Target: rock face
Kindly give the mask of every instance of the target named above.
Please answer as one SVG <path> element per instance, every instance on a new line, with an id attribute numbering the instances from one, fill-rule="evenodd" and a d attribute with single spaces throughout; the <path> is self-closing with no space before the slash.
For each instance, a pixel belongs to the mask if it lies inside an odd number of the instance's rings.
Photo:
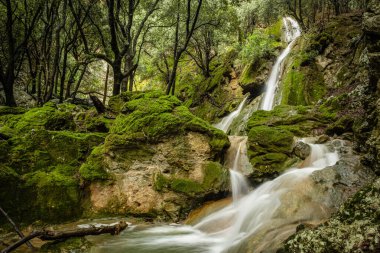
<path id="1" fill-rule="evenodd" d="M 353 154 L 353 158 L 343 160 L 333 167 L 314 173 L 312 177 L 316 184 L 323 186 L 320 190 L 330 192 L 331 197 L 326 203 L 340 210 L 323 224 L 315 228 L 305 225 L 299 226 L 295 235 L 288 239 L 284 246 L 279 252 L 376 252 L 380 250 L 379 237 L 379 179 L 368 185 L 374 178 L 380 174 L 379 151 L 379 99 L 380 75 L 378 69 L 380 69 L 379 20 L 380 10 L 378 1 L 369 1 L 367 11 L 363 16 L 359 13 L 340 15 L 325 26 L 325 32 L 332 34 L 333 38 L 317 58 L 329 63 L 322 71 L 328 90 L 328 94 L 335 96 L 326 100 L 323 105 L 327 111 L 334 113 L 337 117 L 334 123 L 325 130 L 328 135 L 340 135 L 344 138 L 353 140 L 355 152 L 362 153 L 361 157 Z M 365 182 L 367 186 L 358 192 L 346 202 L 338 208 L 341 203 L 357 191 Z M 346 150 L 346 156 L 351 153 Z"/>
<path id="2" fill-rule="evenodd" d="M 225 149 L 230 145 L 226 135 L 190 113 L 175 97 L 165 96 L 159 92 L 125 93 L 111 100 L 112 109 L 123 111 L 113 121 L 109 115 L 97 115 L 95 111 L 87 111 L 75 105 L 48 103 L 43 107 L 25 111 L 0 107 L 0 200 L 2 207 L 9 211 L 14 219 L 20 222 L 29 222 L 38 220 L 59 222 L 85 216 L 90 217 L 107 214 L 127 215 L 176 221 L 183 217 L 193 207 L 206 200 L 221 197 L 228 189 L 228 173 L 221 165 Z M 28 216 L 23 215 L 27 210 Z"/>
<path id="3" fill-rule="evenodd" d="M 299 227 L 299 232 L 288 240 L 283 248 L 280 252 L 311 252 L 315 253 L 334 252 L 378 252 L 380 248 L 379 242 L 380 238 L 379 234 L 380 228 L 379 222 L 380 196 L 380 180 L 378 179 L 372 184 L 361 190 L 346 202 L 334 216 L 325 223 L 314 229 L 303 229 L 303 227 Z"/>

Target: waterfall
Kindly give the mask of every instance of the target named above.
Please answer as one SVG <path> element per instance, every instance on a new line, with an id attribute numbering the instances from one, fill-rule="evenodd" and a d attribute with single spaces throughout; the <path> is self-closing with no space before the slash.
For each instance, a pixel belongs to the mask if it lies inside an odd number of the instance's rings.
<path id="1" fill-rule="evenodd" d="M 222 119 L 219 123 L 213 126 L 225 132 L 227 132 L 235 118 L 239 115 L 243 108 L 248 98 L 248 97 L 249 96 L 245 97 L 236 110 L 232 112 L 227 116 Z"/>
<path id="2" fill-rule="evenodd" d="M 324 145 L 309 144 L 307 140 L 302 140 L 311 146 L 311 153 L 304 163 L 304 168 L 292 168 L 273 180 L 263 184 L 251 192 L 244 174 L 251 168 L 247 154 L 247 136 L 229 136 L 231 146 L 226 155 L 226 167 L 230 168 L 232 203 L 204 217 L 193 226 L 177 225 L 171 225 L 137 229 L 133 228 L 124 234 L 128 238 L 123 240 L 113 237 L 100 247 L 92 248 L 91 253 L 110 252 L 138 252 L 142 253 L 155 252 L 164 252 L 168 253 L 187 252 L 195 253 L 246 252 L 246 245 L 253 245 L 253 252 L 259 252 L 268 249 L 281 242 L 293 233 L 300 222 L 320 220 L 326 217 L 323 204 L 313 199 L 313 182 L 307 178 L 313 172 L 335 164 L 339 158 L 335 150 L 331 151 Z M 291 50 L 296 38 L 300 36 L 300 29 L 296 21 L 288 17 L 284 21 L 285 31 L 285 40 L 289 43 L 287 47 L 278 58 L 267 82 L 267 89 L 261 104 L 261 110 L 272 110 L 276 87 L 280 79 L 282 63 Z M 233 122 L 242 111 L 247 100 L 247 96 L 241 103 L 236 110 L 224 118 L 215 127 L 227 132 Z M 251 114 L 253 110 L 246 111 Z"/>
<path id="3" fill-rule="evenodd" d="M 282 69 L 282 64 L 291 51 L 292 48 L 296 40 L 301 34 L 301 30 L 297 22 L 293 18 L 287 17 L 282 20 L 285 25 L 285 38 L 287 43 L 289 43 L 285 50 L 283 51 L 277 59 L 271 71 L 269 78 L 266 83 L 266 89 L 264 97 L 261 104 L 260 109 L 265 110 L 272 110 L 274 105 L 274 100 L 276 93 L 276 89 L 280 80 Z"/>

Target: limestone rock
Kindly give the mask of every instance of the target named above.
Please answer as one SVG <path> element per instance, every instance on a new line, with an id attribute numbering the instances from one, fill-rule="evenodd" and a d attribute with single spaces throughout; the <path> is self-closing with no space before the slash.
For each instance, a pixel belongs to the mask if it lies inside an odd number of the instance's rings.
<path id="1" fill-rule="evenodd" d="M 304 160 L 305 159 L 310 155 L 311 149 L 310 145 L 307 144 L 301 141 L 300 141 L 296 143 L 293 149 L 294 154 L 298 157 Z"/>

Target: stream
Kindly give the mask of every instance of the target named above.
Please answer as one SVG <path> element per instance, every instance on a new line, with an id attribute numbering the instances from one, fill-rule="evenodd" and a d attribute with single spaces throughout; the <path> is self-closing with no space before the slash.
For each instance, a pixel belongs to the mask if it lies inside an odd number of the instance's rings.
<path id="1" fill-rule="evenodd" d="M 311 154 L 305 162 L 302 169 L 292 168 L 273 180 L 265 183 L 253 190 L 244 175 L 248 170 L 252 169 L 247 154 L 247 136 L 230 136 L 231 146 L 226 156 L 226 167 L 230 168 L 232 199 L 231 203 L 216 211 L 201 218 L 195 225 L 180 225 L 176 224 L 155 226 L 149 225 L 143 225 L 131 226 L 119 236 L 114 237 L 108 236 L 99 237 L 90 251 L 91 253 L 120 252 L 138 252 L 142 253 L 155 252 L 169 253 L 198 252 L 218 253 L 223 252 L 253 252 L 269 251 L 293 233 L 300 222 L 308 221 L 309 222 L 318 221 L 326 217 L 322 207 L 318 207 L 319 204 L 312 201 L 312 182 L 307 177 L 315 171 L 335 164 L 339 159 L 337 152 L 322 145 L 311 144 L 308 140 L 302 140 L 311 146 Z M 288 45 L 278 58 L 266 84 L 266 91 L 258 107 L 263 110 L 272 110 L 275 103 L 276 92 L 283 68 L 283 62 L 291 51 L 296 40 L 301 34 L 299 26 L 292 18 L 284 17 L 285 37 Z M 215 126 L 225 132 L 229 131 L 232 123 L 242 112 L 248 100 L 246 96 L 236 110 L 224 118 Z M 241 126 L 247 122 L 238 122 Z M 242 120 L 249 120 L 243 115 Z"/>

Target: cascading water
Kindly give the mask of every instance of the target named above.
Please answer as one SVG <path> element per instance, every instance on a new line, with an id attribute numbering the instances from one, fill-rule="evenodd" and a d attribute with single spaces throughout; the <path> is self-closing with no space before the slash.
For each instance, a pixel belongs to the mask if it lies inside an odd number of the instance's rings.
<path id="1" fill-rule="evenodd" d="M 92 249 L 92 253 L 107 252 L 205 252 L 215 253 L 224 252 L 246 252 L 244 248 L 248 241 L 255 243 L 255 249 L 268 247 L 268 244 L 273 244 L 273 240 L 285 239 L 295 231 L 296 225 L 302 222 L 326 218 L 318 211 L 324 209 L 322 204 L 317 208 L 311 192 L 307 190 L 312 188 L 306 179 L 313 172 L 334 164 L 339 160 L 336 151 L 331 151 L 323 145 L 310 144 L 312 151 L 307 163 L 303 169 L 294 168 L 289 170 L 274 180 L 266 183 L 244 196 L 240 196 L 231 204 L 222 209 L 207 216 L 193 226 L 162 226 L 145 229 L 141 228 L 134 228 L 130 231 L 124 232 L 123 240 L 117 237 L 110 238 L 105 245 Z M 291 210 L 281 201 L 291 196 L 293 203 L 298 203 L 299 208 Z"/>
<path id="2" fill-rule="evenodd" d="M 302 222 L 308 222 L 319 221 L 327 216 L 323 203 L 313 200 L 313 182 L 307 178 L 313 172 L 335 164 L 338 160 L 338 155 L 334 150 L 330 151 L 326 146 L 311 144 L 311 154 L 305 161 L 303 169 L 295 168 L 289 170 L 274 180 L 263 184 L 251 192 L 246 179 L 243 174 L 249 166 L 246 147 L 247 136 L 230 136 L 231 147 L 227 154 L 226 166 L 230 168 L 231 184 L 233 199 L 232 203 L 217 211 L 204 217 L 198 222 L 192 226 L 176 225 L 152 227 L 131 227 L 119 237 L 113 237 L 106 240 L 106 242 L 91 249 L 91 253 L 110 252 L 137 252 L 144 253 L 157 252 L 174 253 L 181 252 L 208 253 L 233 252 L 259 252 L 273 248 L 276 244 L 280 243 L 295 231 L 296 225 Z M 283 18 L 286 30 L 286 41 L 290 43 L 283 53 L 278 58 L 267 83 L 268 87 L 261 108 L 265 110 L 272 110 L 275 92 L 280 75 L 282 62 L 289 53 L 295 40 L 301 33 L 298 25 L 292 18 Z M 247 96 L 236 110 L 222 120 L 216 127 L 226 132 L 228 131 L 233 121 L 241 112 L 247 100 Z M 297 208 L 289 207 L 290 203 Z"/>
<path id="3" fill-rule="evenodd" d="M 282 68 L 282 64 L 291 51 L 292 48 L 296 40 L 301 34 L 301 30 L 297 22 L 293 19 L 289 17 L 283 18 L 283 23 L 285 24 L 285 28 L 286 32 L 285 34 L 286 42 L 289 43 L 285 50 L 281 54 L 277 59 L 271 71 L 269 78 L 266 83 L 266 89 L 264 97 L 261 104 L 260 109 L 265 110 L 273 110 L 274 101 L 276 93 L 276 89 L 280 80 Z"/>
<path id="4" fill-rule="evenodd" d="M 227 116 L 222 119 L 221 122 L 218 123 L 214 125 L 217 128 L 225 132 L 227 132 L 235 118 L 240 114 L 248 98 L 249 97 L 245 97 L 236 110 L 232 112 Z"/>

